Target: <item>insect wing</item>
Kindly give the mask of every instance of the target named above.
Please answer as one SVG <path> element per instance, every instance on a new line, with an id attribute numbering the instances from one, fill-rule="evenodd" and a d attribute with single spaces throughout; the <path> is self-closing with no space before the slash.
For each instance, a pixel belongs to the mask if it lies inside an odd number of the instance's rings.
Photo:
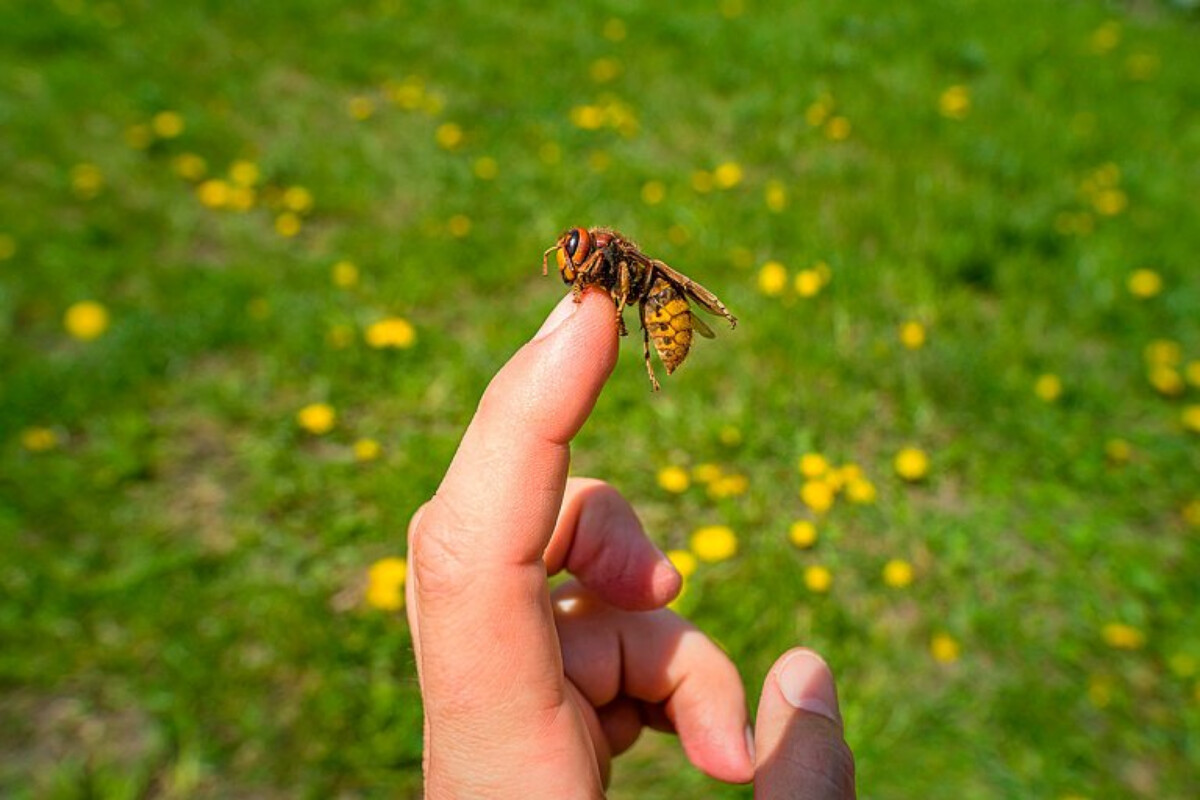
<path id="1" fill-rule="evenodd" d="M 732 327 L 736 327 L 736 318 L 732 316 L 716 295 L 691 279 L 657 259 L 651 259 L 650 263 L 653 268 L 658 271 L 669 281 L 679 287 L 681 291 L 694 300 L 709 312 L 715 315 L 723 316 L 730 321 Z"/>
<path id="2" fill-rule="evenodd" d="M 709 339 L 715 338 L 715 334 L 703 320 L 697 315 L 693 313 L 691 315 L 691 322 L 694 330 L 702 336 Z"/>

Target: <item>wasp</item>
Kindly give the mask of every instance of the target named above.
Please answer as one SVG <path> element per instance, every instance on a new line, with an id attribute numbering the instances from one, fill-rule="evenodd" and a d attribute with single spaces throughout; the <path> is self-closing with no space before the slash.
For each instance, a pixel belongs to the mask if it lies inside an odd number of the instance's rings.
<path id="1" fill-rule="evenodd" d="M 661 389 L 650 360 L 650 340 L 669 376 L 685 360 L 690 350 L 694 331 L 707 338 L 714 338 L 711 329 L 690 310 L 689 298 L 712 314 L 723 316 L 733 329 L 738 322 L 715 294 L 663 262 L 649 257 L 631 240 L 614 229 L 602 227 L 587 228 L 575 227 L 564 232 L 543 255 L 543 275 L 548 274 L 548 256 L 554 252 L 562 280 L 571 285 L 577 303 L 586 287 L 595 285 L 609 293 L 616 305 L 616 324 L 620 336 L 628 335 L 622 315 L 627 305 L 637 302 L 642 325 L 644 358 L 653 392 Z"/>

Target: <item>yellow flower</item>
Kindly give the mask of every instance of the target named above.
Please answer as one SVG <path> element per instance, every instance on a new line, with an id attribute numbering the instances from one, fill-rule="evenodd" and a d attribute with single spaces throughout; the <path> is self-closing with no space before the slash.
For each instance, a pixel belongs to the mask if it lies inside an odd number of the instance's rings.
<path id="1" fill-rule="evenodd" d="M 813 452 L 808 452 L 801 456 L 798 463 L 798 470 L 805 478 L 812 479 L 818 478 L 827 473 L 829 469 L 829 464 L 827 460 L 823 455 Z"/>
<path id="2" fill-rule="evenodd" d="M 1039 376 L 1036 380 L 1034 386 L 1034 392 L 1038 398 L 1045 402 L 1050 403 L 1054 402 L 1061 397 L 1063 390 L 1063 385 L 1061 380 L 1057 375 L 1048 373 Z"/>
<path id="3" fill-rule="evenodd" d="M 883 583 L 892 588 L 905 588 L 912 583 L 914 576 L 913 566 L 907 561 L 902 559 L 891 559 L 885 565 L 882 572 Z"/>
<path id="4" fill-rule="evenodd" d="M 103 175 L 96 165 L 88 163 L 82 163 L 73 167 L 70 175 L 72 188 L 77 197 L 84 199 L 91 199 L 97 196 L 103 187 L 104 183 Z"/>
<path id="5" fill-rule="evenodd" d="M 648 205 L 656 205 L 662 202 L 665 198 L 666 192 L 666 188 L 663 182 L 658 180 L 650 180 L 645 183 L 641 190 L 641 196 L 643 201 Z"/>
<path id="6" fill-rule="evenodd" d="M 376 562 L 368 569 L 368 583 L 365 594 L 366 602 L 373 607 L 385 611 L 396 611 L 404 606 L 404 587 L 407 575 L 407 563 L 403 558 L 389 557 Z"/>
<path id="7" fill-rule="evenodd" d="M 282 203 L 284 207 L 293 212 L 300 214 L 310 211 L 314 203 L 314 199 L 311 191 L 304 187 L 300 186 L 291 186 L 284 190 L 282 197 Z"/>
<path id="8" fill-rule="evenodd" d="M 738 474 L 722 475 L 707 486 L 707 495 L 715 500 L 743 494 L 748 490 L 748 480 L 745 475 Z"/>
<path id="9" fill-rule="evenodd" d="M 1112 703 L 1113 689 L 1113 684 L 1112 679 L 1106 676 L 1094 675 L 1089 677 L 1087 688 L 1087 697 L 1094 707 L 1101 709 L 1108 707 Z"/>
<path id="10" fill-rule="evenodd" d="M 766 184 L 765 193 L 765 202 L 768 209 L 773 212 L 777 213 L 781 212 L 786 208 L 787 202 L 787 191 L 785 186 L 780 180 L 771 180 Z"/>
<path id="11" fill-rule="evenodd" d="M 1105 625 L 1102 630 L 1102 636 L 1106 644 L 1114 649 L 1131 650 L 1141 649 L 1145 643 L 1145 634 L 1139 629 L 1127 624 L 1113 622 Z"/>
<path id="12" fill-rule="evenodd" d="M 813 593 L 827 593 L 833 584 L 833 576 L 831 571 L 826 567 L 819 565 L 810 565 L 804 570 L 803 577 L 806 588 Z"/>
<path id="13" fill-rule="evenodd" d="M 293 212 L 289 211 L 285 211 L 277 216 L 275 222 L 275 229 L 278 234 L 286 238 L 290 238 L 298 234 L 302 226 L 302 222 L 299 216 Z"/>
<path id="14" fill-rule="evenodd" d="M 710 483 L 719 479 L 723 473 L 721 468 L 718 465 L 710 463 L 701 463 L 692 469 L 692 477 L 697 481 L 703 483 Z"/>
<path id="15" fill-rule="evenodd" d="M 322 435 L 332 430 L 336 422 L 336 412 L 332 406 L 325 403 L 315 403 L 303 407 L 297 414 L 296 419 L 301 428 L 314 435 Z"/>
<path id="16" fill-rule="evenodd" d="M 832 108 L 832 98 L 826 96 L 819 99 L 808 106 L 805 112 L 805 118 L 808 124 L 812 127 L 819 127 L 827 120 Z"/>
<path id="17" fill-rule="evenodd" d="M 825 128 L 825 134 L 828 139 L 832 141 L 843 141 L 849 137 L 852 129 L 850 121 L 845 116 L 834 116 L 827 121 Z"/>
<path id="18" fill-rule="evenodd" d="M 464 238 L 469 234 L 472 227 L 471 219 L 466 214 L 456 214 L 447 221 L 447 229 L 451 236 L 455 238 Z"/>
<path id="19" fill-rule="evenodd" d="M 1127 288 L 1131 294 L 1140 299 L 1150 299 L 1159 294 L 1163 288 L 1163 281 L 1159 273 L 1151 269 L 1144 268 L 1136 270 L 1130 274 L 1127 280 Z"/>
<path id="20" fill-rule="evenodd" d="M 151 128 L 158 137 L 164 139 L 174 139 L 183 133 L 185 126 L 184 119 L 178 112 L 166 110 L 156 113 L 151 120 Z"/>
<path id="21" fill-rule="evenodd" d="M 872 482 L 864 478 L 858 478 L 847 481 L 846 486 L 846 497 L 852 503 L 862 505 L 868 505 L 874 503 L 877 497 L 877 492 L 876 488 Z"/>
<path id="22" fill-rule="evenodd" d="M 910 320 L 905 322 L 900 326 L 899 333 L 899 338 L 903 346 L 911 350 L 916 350 L 921 348 L 926 342 L 926 328 L 919 322 Z"/>
<path id="23" fill-rule="evenodd" d="M 1176 366 L 1182 361 L 1182 350 L 1178 342 L 1164 339 L 1157 339 L 1150 342 L 1143 351 L 1144 358 L 1148 365 Z"/>
<path id="24" fill-rule="evenodd" d="M 787 283 L 787 270 L 780 262 L 772 260 L 764 263 L 759 272 L 758 279 L 758 288 L 764 294 L 770 296 L 777 296 L 782 294 Z"/>
<path id="25" fill-rule="evenodd" d="M 1200 360 L 1193 360 L 1188 362 L 1185 368 L 1185 380 L 1194 387 L 1200 388 Z"/>
<path id="26" fill-rule="evenodd" d="M 808 480 L 802 486 L 800 492 L 801 498 L 805 505 L 817 514 L 825 513 L 833 507 L 835 494 L 833 489 L 827 482 L 819 480 Z"/>
<path id="27" fill-rule="evenodd" d="M 657 483 L 663 489 L 669 492 L 678 494 L 687 490 L 690 485 L 690 481 L 687 471 L 681 467 L 677 466 L 666 466 L 659 470 L 657 474 Z"/>
<path id="28" fill-rule="evenodd" d="M 944 90 L 940 96 L 938 103 L 939 113 L 946 118 L 956 120 L 962 120 L 968 115 L 971 103 L 969 89 L 961 85 L 953 85 Z"/>
<path id="29" fill-rule="evenodd" d="M 621 71 L 621 64 L 617 59 L 609 57 L 603 57 L 597 59 L 592 62 L 589 68 L 589 74 L 592 80 L 597 83 L 606 83 L 611 81 L 617 77 Z"/>
<path id="30" fill-rule="evenodd" d="M 808 520 L 799 520 L 792 523 L 789 529 L 789 538 L 793 545 L 802 549 L 808 549 L 815 545 L 818 539 L 818 532 L 814 523 Z"/>
<path id="31" fill-rule="evenodd" d="M 375 104 L 374 100 L 366 96 L 355 96 L 350 98 L 347 104 L 347 110 L 351 117 L 358 121 L 362 121 L 371 117 L 375 112 Z"/>
<path id="32" fill-rule="evenodd" d="M 690 542 L 690 548 L 697 558 L 708 563 L 713 563 L 729 559 L 736 554 L 738 544 L 736 535 L 729 526 L 719 525 L 700 527 L 692 535 Z"/>
<path id="33" fill-rule="evenodd" d="M 569 119 L 574 126 L 584 130 L 597 130 L 604 125 L 605 117 L 604 111 L 600 106 L 592 104 L 584 104 L 572 108 L 569 113 Z"/>
<path id="34" fill-rule="evenodd" d="M 903 479 L 910 482 L 920 481 L 927 476 L 929 468 L 929 460 L 926 452 L 914 447 L 906 447 L 896 455 L 893 466 L 897 474 Z"/>
<path id="35" fill-rule="evenodd" d="M 807 298 L 812 297 L 819 293 L 824 283 L 819 272 L 815 269 L 807 269 L 797 272 L 794 283 L 796 292 L 799 296 Z"/>
<path id="36" fill-rule="evenodd" d="M 1091 50 L 1097 54 L 1104 54 L 1110 52 L 1119 44 L 1121 36 L 1121 26 L 1119 22 L 1111 20 L 1104 23 L 1093 32 L 1090 38 Z"/>
<path id="37" fill-rule="evenodd" d="M 218 209 L 226 207 L 229 203 L 230 197 L 230 186 L 224 180 L 216 179 L 210 179 L 200 183 L 196 190 L 198 198 L 203 205 L 209 208 Z"/>
<path id="38" fill-rule="evenodd" d="M 193 153 L 183 153 L 172 159 L 172 167 L 176 174 L 187 180 L 194 181 L 200 179 L 206 173 L 207 163 L 202 157 Z"/>
<path id="39" fill-rule="evenodd" d="M 247 160 L 237 160 L 229 167 L 229 175 L 232 182 L 237 185 L 245 187 L 251 187 L 255 185 L 259 182 L 261 175 L 260 169 L 254 162 Z"/>
<path id="40" fill-rule="evenodd" d="M 58 446 L 59 441 L 57 435 L 52 429 L 45 427 L 31 427 L 23 430 L 20 435 L 21 445 L 30 452 L 39 453 L 51 450 Z"/>
<path id="41" fill-rule="evenodd" d="M 498 163 L 495 158 L 488 156 L 481 156 L 475 160 L 473 167 L 474 174 L 481 180 L 493 180 L 498 176 L 499 170 Z"/>
<path id="42" fill-rule="evenodd" d="M 331 278 L 334 285 L 344 289 L 353 287 L 359 282 L 359 270 L 356 264 L 349 260 L 340 260 L 333 265 L 331 269 Z"/>
<path id="43" fill-rule="evenodd" d="M 721 0 L 719 7 L 720 13 L 727 19 L 734 19 L 744 14 L 745 10 L 745 4 L 744 0 Z"/>
<path id="44" fill-rule="evenodd" d="M 860 466 L 854 463 L 846 463 L 836 470 L 842 483 L 850 483 L 866 479 Z"/>
<path id="45" fill-rule="evenodd" d="M 1184 428 L 1194 433 L 1200 433 L 1200 404 L 1193 404 L 1185 406 L 1181 413 L 1181 420 Z"/>
<path id="46" fill-rule="evenodd" d="M 1200 528 L 1200 499 L 1195 499 L 1186 504 L 1183 508 L 1181 513 L 1185 522 L 1192 527 Z"/>
<path id="47" fill-rule="evenodd" d="M 718 438 L 721 443 L 728 447 L 734 447 L 741 444 L 743 440 L 742 432 L 739 428 L 733 425 L 724 425 L 718 433 Z"/>
<path id="48" fill-rule="evenodd" d="M 1114 438 L 1105 443 L 1105 452 L 1109 461 L 1114 464 L 1123 464 L 1128 462 L 1132 456 L 1132 447 L 1127 440 L 1118 438 Z"/>
<path id="49" fill-rule="evenodd" d="M 1115 216 L 1125 210 L 1128 205 L 1128 197 L 1121 189 L 1112 188 L 1100 190 L 1096 193 L 1092 200 L 1095 210 L 1102 216 Z"/>
<path id="50" fill-rule="evenodd" d="M 0 233 L 0 261 L 5 261 L 10 259 L 17 253 L 17 243 L 15 238 L 11 234 Z"/>
<path id="51" fill-rule="evenodd" d="M 1155 390 L 1164 396 L 1173 397 L 1181 395 L 1185 392 L 1186 386 L 1183 378 L 1177 370 L 1167 366 L 1158 365 L 1151 367 L 1148 373 L 1148 380 Z"/>
<path id="52" fill-rule="evenodd" d="M 696 572 L 698 564 L 696 557 L 692 552 L 680 549 L 672 549 L 665 554 L 675 568 L 685 580 Z"/>
<path id="53" fill-rule="evenodd" d="M 256 197 L 256 191 L 251 187 L 236 185 L 229 188 L 227 207 L 235 211 L 246 211 L 253 207 Z"/>
<path id="54" fill-rule="evenodd" d="M 1178 652 L 1170 656 L 1167 663 L 1172 673 L 1177 677 L 1186 679 L 1195 676 L 1200 669 L 1200 659 L 1190 653 Z"/>
<path id="55" fill-rule="evenodd" d="M 110 319 L 109 313 L 105 306 L 95 301 L 80 301 L 70 306 L 64 314 L 64 326 L 69 335 L 76 339 L 83 341 L 89 341 L 94 340 L 101 336 L 109 327 Z"/>
<path id="56" fill-rule="evenodd" d="M 462 144 L 464 137 L 464 132 L 460 125 L 452 122 L 445 122 L 438 126 L 435 132 L 435 141 L 438 146 L 446 150 L 453 150 L 457 148 Z"/>
<path id="57" fill-rule="evenodd" d="M 376 322 L 368 327 L 365 334 L 366 343 L 371 347 L 378 349 L 386 348 L 407 349 L 414 345 L 416 338 L 415 328 L 406 319 L 398 317 L 389 317 Z"/>
<path id="58" fill-rule="evenodd" d="M 948 634 L 944 633 L 938 633 L 933 636 L 931 640 L 930 647 L 931 654 L 935 660 L 944 663 L 951 663 L 958 660 L 960 656 L 960 646 L 957 640 Z"/>
<path id="59" fill-rule="evenodd" d="M 743 170 L 739 163 L 733 162 L 726 162 L 721 164 L 714 170 L 713 175 L 714 181 L 717 187 L 723 189 L 730 189 L 740 184 L 743 178 Z"/>
<path id="60" fill-rule="evenodd" d="M 381 454 L 382 448 L 379 442 L 371 438 L 360 438 L 353 443 L 353 450 L 355 458 L 358 462 L 366 462 L 376 460 Z"/>

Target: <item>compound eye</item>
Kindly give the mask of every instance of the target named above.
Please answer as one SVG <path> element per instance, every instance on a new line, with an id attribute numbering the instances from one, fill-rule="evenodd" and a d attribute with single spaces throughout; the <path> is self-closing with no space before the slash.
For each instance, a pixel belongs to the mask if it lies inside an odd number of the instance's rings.
<path id="1" fill-rule="evenodd" d="M 566 244 L 567 253 L 575 266 L 581 265 L 587 258 L 590 253 L 593 244 L 591 235 L 585 229 L 579 228 L 575 228 L 570 231 L 568 240 Z"/>

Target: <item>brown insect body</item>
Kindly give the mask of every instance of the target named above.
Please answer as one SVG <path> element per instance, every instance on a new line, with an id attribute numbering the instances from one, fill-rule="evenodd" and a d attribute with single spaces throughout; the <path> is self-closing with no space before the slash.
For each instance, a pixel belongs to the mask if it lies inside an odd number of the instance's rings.
<path id="1" fill-rule="evenodd" d="M 651 363 L 649 348 L 651 340 L 669 375 L 685 360 L 690 350 L 694 331 L 711 339 L 713 334 L 706 324 L 691 312 L 689 298 L 711 313 L 725 317 L 733 328 L 738 321 L 713 293 L 663 262 L 646 256 L 634 242 L 613 229 L 600 227 L 588 229 L 577 227 L 564 232 L 553 247 L 546 250 L 543 257 L 543 274 L 548 273 L 548 255 L 554 251 L 563 281 L 571 285 L 578 303 L 585 288 L 596 285 L 608 292 L 616 304 L 616 325 L 621 336 L 628 335 L 622 316 L 626 306 L 637 301 L 642 324 L 644 357 L 653 391 L 660 388 Z"/>

